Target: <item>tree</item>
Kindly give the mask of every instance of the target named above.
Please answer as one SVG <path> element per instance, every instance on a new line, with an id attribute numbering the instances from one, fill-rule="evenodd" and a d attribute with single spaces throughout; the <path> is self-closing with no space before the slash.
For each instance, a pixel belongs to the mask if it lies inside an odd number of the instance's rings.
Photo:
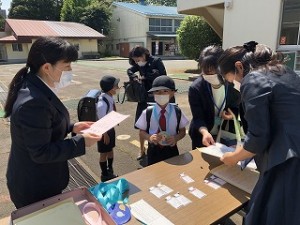
<path id="1" fill-rule="evenodd" d="M 220 38 L 208 24 L 205 20 L 200 17 L 194 16 L 186 16 L 177 30 L 179 46 L 182 54 L 187 57 L 191 59 L 198 59 L 201 50 L 206 47 L 213 44 L 220 45 L 222 42 Z"/>
<path id="2" fill-rule="evenodd" d="M 61 21 L 74 21 L 75 17 L 74 19 L 75 9 L 75 4 L 73 0 L 64 0 L 63 5 L 62 7 L 60 17 L 61 15 Z"/>
<path id="3" fill-rule="evenodd" d="M 26 19 L 45 20 L 59 20 L 58 14 L 58 10 L 60 10 L 62 2 L 62 0 L 12 0 L 11 5 L 11 6 L 8 17 L 10 18 L 21 19 Z"/>
<path id="4" fill-rule="evenodd" d="M 171 6 L 175 6 L 176 8 L 177 4 L 177 0 L 147 0 L 148 4 L 156 5 Z"/>
<path id="5" fill-rule="evenodd" d="M 89 2 L 88 0 L 64 0 L 63 3 L 60 16 L 61 21 L 65 21 L 80 22 L 80 18 L 82 17 L 84 10 L 85 12 L 85 7 L 87 7 Z"/>
<path id="6" fill-rule="evenodd" d="M 97 3 L 93 3 L 92 5 L 86 7 L 83 13 L 82 12 L 82 17 L 80 18 L 80 22 L 98 31 L 99 32 L 103 32 L 106 36 L 109 32 L 110 24 L 110 20 L 112 13 L 109 7 L 108 7 L 104 4 Z"/>
<path id="7" fill-rule="evenodd" d="M 4 17 L 0 15 L 0 31 L 4 31 L 5 25 L 5 18 L 2 18 Z"/>

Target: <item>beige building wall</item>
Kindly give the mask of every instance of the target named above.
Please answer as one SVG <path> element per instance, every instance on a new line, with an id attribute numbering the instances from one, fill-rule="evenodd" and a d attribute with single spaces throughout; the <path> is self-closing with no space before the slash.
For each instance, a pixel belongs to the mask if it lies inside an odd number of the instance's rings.
<path id="1" fill-rule="evenodd" d="M 281 20 L 282 6 L 282 0 L 232 0 L 232 6 L 228 8 L 225 8 L 224 19 L 223 42 L 223 47 L 226 48 L 242 44 L 253 39 L 259 43 L 263 43 L 274 49 L 278 49 L 278 43 L 280 24 Z"/>
<path id="2" fill-rule="evenodd" d="M 179 13 L 203 16 L 212 27 L 223 40 L 223 48 L 227 48 L 233 46 L 240 45 L 250 40 L 254 40 L 260 43 L 264 43 L 274 49 L 278 49 L 278 42 L 283 0 L 188 0 L 190 1 L 182 0 L 177 0 L 177 8 Z"/>
<path id="3" fill-rule="evenodd" d="M 31 44 L 29 47 L 29 44 L 25 43 L 22 44 L 23 51 L 13 51 L 12 45 L 11 43 L 7 43 L 6 45 L 5 43 L 5 48 L 7 52 L 8 62 L 24 62 L 28 59 L 27 58 Z"/>
<path id="4" fill-rule="evenodd" d="M 82 53 L 94 52 L 98 52 L 98 48 L 97 39 L 67 39 L 68 42 L 75 45 L 79 45 L 79 50 L 78 52 L 79 58 L 82 58 Z"/>
<path id="5" fill-rule="evenodd" d="M 112 23 L 113 35 L 114 40 L 118 40 L 120 42 L 128 42 L 128 38 L 135 42 L 138 42 L 145 41 L 145 35 L 148 30 L 149 30 L 148 18 L 133 11 L 130 11 L 129 13 L 128 9 L 125 9 L 121 7 L 116 7 L 113 11 L 112 19 Z"/>
<path id="6" fill-rule="evenodd" d="M 7 53 L 8 61 L 9 62 L 26 62 L 28 55 L 30 49 L 32 44 L 30 43 L 22 43 L 23 51 L 13 51 L 11 43 L 7 43 L 3 45 Z M 79 52 L 79 58 L 82 58 L 82 53 L 87 52 L 98 52 L 98 48 L 97 39 L 65 39 L 72 44 L 79 44 L 79 49 L 78 54 Z M 33 39 L 32 42 L 33 43 L 36 39 Z"/>

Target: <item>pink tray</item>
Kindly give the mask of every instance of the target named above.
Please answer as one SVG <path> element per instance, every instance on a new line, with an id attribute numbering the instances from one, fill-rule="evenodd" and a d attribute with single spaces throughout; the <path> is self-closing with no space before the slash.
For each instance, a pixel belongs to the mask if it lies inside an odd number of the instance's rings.
<path id="1" fill-rule="evenodd" d="M 16 210 L 11 213 L 11 217 L 12 221 L 41 209 L 45 207 L 47 207 L 58 202 L 72 197 L 76 205 L 78 205 L 81 211 L 83 207 L 87 202 L 93 202 L 100 206 L 101 210 L 102 219 L 106 222 L 107 225 L 117 225 L 110 216 L 107 212 L 101 205 L 94 196 L 90 193 L 86 187 L 80 187 L 82 188 L 75 189 L 71 191 L 65 192 L 61 194 L 55 196 L 38 202 L 32 204 Z"/>

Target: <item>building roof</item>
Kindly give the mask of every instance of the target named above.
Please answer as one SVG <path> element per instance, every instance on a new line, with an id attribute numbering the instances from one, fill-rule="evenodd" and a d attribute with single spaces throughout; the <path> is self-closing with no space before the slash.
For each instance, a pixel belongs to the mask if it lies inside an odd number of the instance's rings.
<path id="1" fill-rule="evenodd" d="M 100 39 L 105 37 L 105 36 L 93 29 L 83 24 L 71 22 L 46 21 L 30 20 L 6 19 L 6 26 L 5 30 L 7 33 L 9 26 L 12 31 L 15 38 L 18 39 L 18 37 L 34 37 L 49 36 L 53 36 L 65 38 L 79 38 Z"/>
<path id="2" fill-rule="evenodd" d="M 134 11 L 141 14 L 149 16 L 171 17 L 177 17 L 182 18 L 186 15 L 180 14 L 177 11 L 177 7 L 162 6 L 148 5 L 144 5 L 136 3 L 115 2 L 114 3 L 113 1 L 113 5 L 116 6 L 123 7 L 129 10 Z"/>
<path id="3" fill-rule="evenodd" d="M 0 38 L 0 42 L 14 42 L 18 40 L 12 35 L 11 35 L 9 36 L 8 36 Z"/>

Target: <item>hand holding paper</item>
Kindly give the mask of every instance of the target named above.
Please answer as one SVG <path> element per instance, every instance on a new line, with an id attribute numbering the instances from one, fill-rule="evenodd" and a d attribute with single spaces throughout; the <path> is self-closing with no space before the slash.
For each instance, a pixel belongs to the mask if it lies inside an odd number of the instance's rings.
<path id="1" fill-rule="evenodd" d="M 127 118 L 129 117 L 129 115 L 125 115 L 118 113 L 114 111 L 112 111 L 96 122 L 87 129 L 83 130 L 82 133 L 90 133 L 95 134 L 101 136 L 101 135 L 117 125 Z"/>

